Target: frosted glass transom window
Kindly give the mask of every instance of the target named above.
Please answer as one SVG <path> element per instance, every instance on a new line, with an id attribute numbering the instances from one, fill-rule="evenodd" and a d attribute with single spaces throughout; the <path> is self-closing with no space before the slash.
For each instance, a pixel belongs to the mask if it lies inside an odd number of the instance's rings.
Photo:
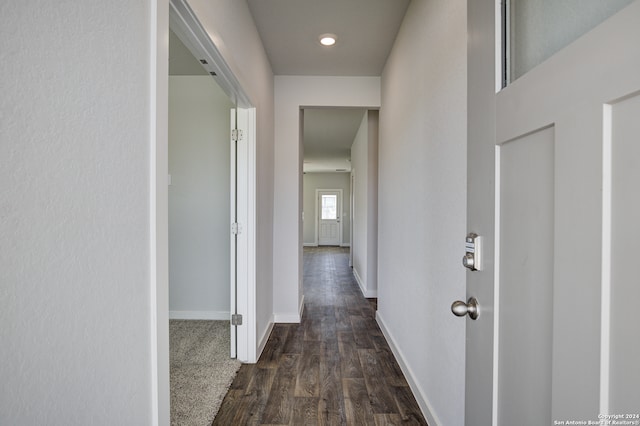
<path id="1" fill-rule="evenodd" d="M 506 28 L 505 32 L 508 36 L 507 44 L 508 68 L 507 73 L 509 81 L 514 81 L 583 35 L 632 2 L 634 0 L 508 0 L 504 17 Z"/>

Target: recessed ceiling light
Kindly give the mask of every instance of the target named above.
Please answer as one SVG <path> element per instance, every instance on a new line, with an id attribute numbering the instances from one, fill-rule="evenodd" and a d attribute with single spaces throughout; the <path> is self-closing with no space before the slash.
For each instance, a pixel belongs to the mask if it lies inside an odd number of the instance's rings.
<path id="1" fill-rule="evenodd" d="M 319 39 L 321 44 L 325 46 L 331 46 L 335 44 L 337 39 L 336 35 L 332 34 L 324 34 L 319 37 Z"/>

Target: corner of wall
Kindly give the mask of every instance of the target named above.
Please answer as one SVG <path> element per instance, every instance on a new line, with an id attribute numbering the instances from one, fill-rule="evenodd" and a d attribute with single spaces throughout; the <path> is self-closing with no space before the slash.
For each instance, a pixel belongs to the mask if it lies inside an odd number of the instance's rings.
<path id="1" fill-rule="evenodd" d="M 267 343 L 271 333 L 275 324 L 274 316 L 272 315 L 269 320 L 266 324 L 264 329 L 260 335 L 258 342 L 256 356 L 256 363 L 260 357 Z"/>
<path id="2" fill-rule="evenodd" d="M 298 312 L 294 314 L 292 313 L 274 313 L 273 320 L 277 323 L 300 323 L 303 314 L 304 308 L 304 295 L 302 294 L 299 300 Z"/>
<path id="3" fill-rule="evenodd" d="M 396 359 L 405 377 L 428 424 L 438 426 L 442 424 L 437 416 L 434 412 L 432 405 L 427 398 L 426 393 L 419 384 L 413 371 L 409 366 L 403 353 L 399 348 L 393 336 L 388 329 L 380 311 L 376 311 L 376 320 Z"/>
<path id="4" fill-rule="evenodd" d="M 362 279 L 358 273 L 356 268 L 353 268 L 353 274 L 364 297 L 367 298 L 376 298 L 377 296 L 377 289 L 371 289 L 367 288 L 367 283 Z"/>

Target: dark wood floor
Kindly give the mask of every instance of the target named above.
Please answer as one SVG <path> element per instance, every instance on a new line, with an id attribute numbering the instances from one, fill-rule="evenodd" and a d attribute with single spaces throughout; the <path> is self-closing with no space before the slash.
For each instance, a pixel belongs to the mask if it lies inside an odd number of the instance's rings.
<path id="1" fill-rule="evenodd" d="M 305 308 L 301 324 L 276 324 L 263 353 L 256 365 L 242 365 L 212 425 L 398 425 L 402 424 L 427 425 L 410 389 L 388 345 L 375 320 L 376 299 L 364 299 L 355 281 L 348 263 L 348 250 L 337 248 L 311 248 L 304 251 L 304 278 Z"/>

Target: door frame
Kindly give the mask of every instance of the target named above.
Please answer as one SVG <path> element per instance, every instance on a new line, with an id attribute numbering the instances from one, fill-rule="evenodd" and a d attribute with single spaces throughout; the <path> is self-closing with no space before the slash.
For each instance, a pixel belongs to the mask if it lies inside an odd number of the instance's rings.
<path id="1" fill-rule="evenodd" d="M 256 268 L 255 231 L 256 227 L 255 200 L 255 153 L 256 143 L 255 108 L 239 108 L 232 110 L 231 120 L 235 122 L 235 115 L 237 111 L 237 128 L 243 133 L 238 142 L 237 163 L 235 158 L 235 142 L 231 141 L 232 146 L 230 159 L 231 163 L 231 173 L 235 174 L 235 165 L 237 164 L 237 195 L 235 182 L 231 182 L 230 199 L 232 218 L 237 214 L 238 230 L 237 241 L 234 234 L 230 231 L 230 250 L 236 251 L 238 257 L 231 256 L 231 278 L 230 307 L 231 313 L 241 314 L 243 318 L 242 325 L 235 328 L 235 333 L 231 332 L 231 356 L 243 362 L 252 363 L 257 362 L 256 325 L 255 317 L 256 305 Z M 237 282 L 235 293 L 233 286 Z"/>
<path id="2" fill-rule="evenodd" d="M 343 246 L 343 223 L 342 219 L 343 205 L 343 189 L 316 189 L 315 192 L 315 245 L 320 247 L 319 238 L 319 234 L 320 216 L 319 212 L 320 206 L 319 201 L 320 193 L 325 192 L 337 192 L 339 195 L 339 209 L 338 213 L 339 225 L 339 246 Z"/>
<path id="3" fill-rule="evenodd" d="M 356 169 L 352 168 L 349 178 L 350 184 L 350 197 L 349 201 L 350 205 L 349 218 L 349 255 L 349 267 L 353 268 L 353 254 L 354 240 L 353 236 L 354 222 L 355 201 L 354 194 L 355 170 Z"/>
<path id="4" fill-rule="evenodd" d="M 185 0 L 150 0 L 149 45 L 149 260 L 149 273 L 150 379 L 151 399 L 151 425 L 169 425 L 170 416 L 168 272 L 168 131 L 167 127 L 168 113 L 168 47 L 170 21 L 173 29 L 186 46 L 199 57 L 207 60 L 216 70 L 218 84 L 239 108 L 246 110 L 248 117 L 247 145 L 246 156 L 238 162 L 246 169 L 247 193 L 240 196 L 245 201 L 247 222 L 245 229 L 247 241 L 247 248 L 244 260 L 247 272 L 244 291 L 246 311 L 243 323 L 246 328 L 246 346 L 241 354 L 239 349 L 238 358 L 245 362 L 255 362 L 257 351 L 255 315 L 255 266 L 256 262 L 255 243 L 255 203 L 256 141 L 255 108 L 223 56 Z"/>

